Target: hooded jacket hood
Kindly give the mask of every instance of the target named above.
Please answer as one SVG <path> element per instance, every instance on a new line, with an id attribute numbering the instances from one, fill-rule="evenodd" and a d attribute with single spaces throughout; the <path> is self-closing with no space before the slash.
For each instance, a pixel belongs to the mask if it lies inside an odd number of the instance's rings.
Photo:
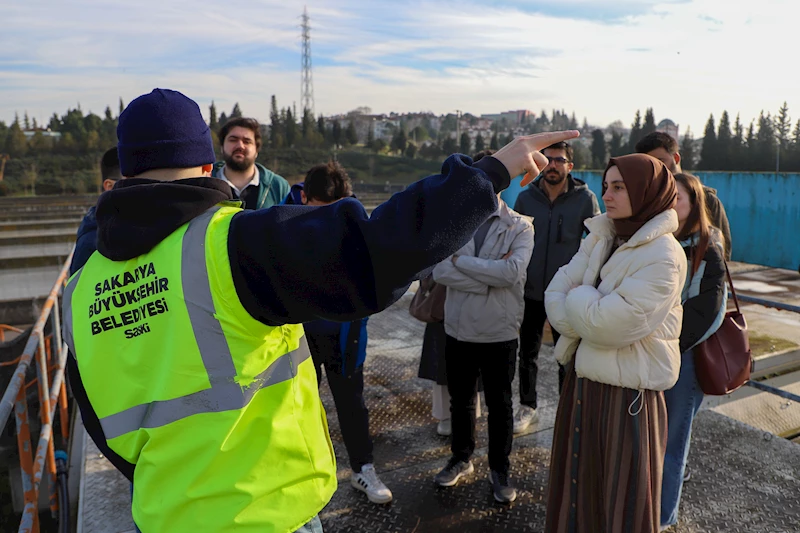
<path id="1" fill-rule="evenodd" d="M 103 256 L 114 261 L 128 260 L 148 252 L 178 228 L 220 202 L 233 199 L 232 189 L 223 181 L 215 178 L 201 177 L 166 182 L 140 178 L 130 178 L 119 181 L 112 190 L 102 194 L 97 204 L 96 214 L 97 226 L 97 249 Z"/>

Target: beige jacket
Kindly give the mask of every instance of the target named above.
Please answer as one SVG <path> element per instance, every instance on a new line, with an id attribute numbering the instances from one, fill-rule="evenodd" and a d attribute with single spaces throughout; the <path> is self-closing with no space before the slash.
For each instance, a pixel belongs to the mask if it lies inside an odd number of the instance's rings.
<path id="1" fill-rule="evenodd" d="M 575 367 L 577 375 L 597 382 L 634 389 L 667 390 L 677 382 L 680 366 L 679 339 L 682 321 L 681 291 L 686 278 L 687 266 L 685 254 L 672 233 L 679 227 L 675 210 L 668 210 L 652 219 L 608 257 L 616 236 L 613 221 L 603 214 L 588 220 L 586 226 L 590 232 L 573 259 L 558 271 L 545 293 L 545 305 L 550 323 L 562 336 L 556 347 L 556 358 L 564 365 L 575 355 Z M 602 282 L 595 288 L 598 274 Z"/>
<path id="2" fill-rule="evenodd" d="M 510 209 L 503 201 L 499 200 L 498 217 L 492 222 L 481 249 L 476 253 L 473 239 L 456 253 L 458 257 L 455 266 L 450 257 L 437 265 L 433 272 L 434 280 L 447 287 L 445 307 L 445 329 L 447 334 L 461 341 L 479 343 L 486 343 L 510 341 L 518 337 L 524 310 L 523 297 L 528 265 L 533 250 L 534 234 L 531 219 Z M 506 259 L 502 259 L 508 252 L 512 254 Z"/>

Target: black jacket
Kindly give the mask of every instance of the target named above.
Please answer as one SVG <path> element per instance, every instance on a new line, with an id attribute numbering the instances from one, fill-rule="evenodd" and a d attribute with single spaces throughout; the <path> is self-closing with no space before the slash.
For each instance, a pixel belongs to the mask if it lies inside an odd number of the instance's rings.
<path id="1" fill-rule="evenodd" d="M 454 154 L 444 162 L 441 173 L 416 182 L 367 215 L 359 201 L 347 198 L 325 207 L 279 206 L 257 211 L 242 211 L 234 216 L 229 230 L 228 251 L 236 294 L 247 311 L 256 319 L 268 325 L 306 322 L 317 319 L 344 321 L 356 320 L 381 311 L 399 299 L 413 281 L 428 274 L 435 264 L 459 250 L 498 207 L 496 195 L 511 182 L 505 166 L 490 156 L 473 165 L 469 157 Z M 231 188 L 219 178 L 197 178 L 168 182 L 131 178 L 119 181 L 114 189 L 103 194 L 97 205 L 97 251 L 113 261 L 124 261 L 146 253 L 177 229 L 219 202 L 233 198 Z M 134 466 L 108 448 L 101 426 L 85 392 L 75 358 L 68 357 L 68 375 L 86 427 L 101 452 L 131 480 Z"/>
<path id="2" fill-rule="evenodd" d="M 681 242 L 688 262 L 687 278 L 682 295 L 683 309 L 682 328 L 679 341 L 682 354 L 707 338 L 719 328 L 725 309 L 727 283 L 721 236 L 714 232 L 707 250 L 696 273 L 692 276 L 692 262 L 694 247 L 694 235 Z"/>
<path id="3" fill-rule="evenodd" d="M 525 294 L 526 298 L 540 301 L 544 301 L 544 292 L 558 269 L 569 262 L 578 250 L 585 230 L 584 221 L 600 213 L 598 202 L 595 195 L 583 181 L 568 175 L 568 189 L 552 203 L 541 187 L 542 175 L 518 195 L 513 209 L 522 214 L 533 217 L 534 233 L 534 250 L 528 267 Z"/>

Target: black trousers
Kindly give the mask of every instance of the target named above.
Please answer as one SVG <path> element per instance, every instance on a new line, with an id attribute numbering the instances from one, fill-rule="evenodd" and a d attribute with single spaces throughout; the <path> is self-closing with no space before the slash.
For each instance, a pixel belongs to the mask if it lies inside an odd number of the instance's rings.
<path id="1" fill-rule="evenodd" d="M 523 321 L 521 326 L 520 335 L 519 381 L 520 403 L 533 408 L 537 408 L 537 395 L 536 386 L 538 370 L 538 357 L 542 342 L 544 324 L 547 317 L 544 302 L 525 298 L 525 305 Z M 565 376 L 565 368 L 558 364 L 559 386 L 559 394 L 561 390 Z M 553 338 L 556 343 L 561 335 L 557 331 L 552 330 Z"/>
<path id="2" fill-rule="evenodd" d="M 339 335 L 323 335 L 306 333 L 319 384 L 322 378 L 321 368 L 325 366 L 325 371 L 335 404 L 342 435 L 352 471 L 359 473 L 363 465 L 373 463 L 373 444 L 369 431 L 369 415 L 363 396 L 364 379 L 362 366 L 346 372 L 342 365 L 339 343 Z"/>
<path id="3" fill-rule="evenodd" d="M 479 376 L 482 376 L 486 405 L 488 409 L 489 459 L 490 468 L 501 473 L 508 474 L 510 464 L 508 458 L 512 448 L 513 432 L 512 382 L 514 378 L 518 340 L 494 343 L 473 343 L 460 341 L 448 335 L 445 348 L 445 358 L 448 380 L 448 390 L 451 397 L 452 453 L 457 460 L 467 461 L 475 450 L 475 401 Z"/>

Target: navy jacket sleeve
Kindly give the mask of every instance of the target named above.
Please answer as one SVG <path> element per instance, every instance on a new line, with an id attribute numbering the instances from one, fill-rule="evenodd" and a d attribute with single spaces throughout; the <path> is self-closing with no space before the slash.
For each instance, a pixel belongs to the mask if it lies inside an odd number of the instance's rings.
<path id="1" fill-rule="evenodd" d="M 87 213 L 82 221 L 77 233 L 75 248 L 69 270 L 70 277 L 78 270 L 83 267 L 90 257 L 96 250 L 96 243 L 97 225 L 94 213 L 96 208 L 92 207 Z"/>
<path id="2" fill-rule="evenodd" d="M 342 321 L 355 320 L 383 310 L 401 297 L 412 281 L 425 275 L 430 268 L 462 247 L 497 208 L 496 194 L 508 186 L 511 178 L 502 163 L 492 157 L 484 158 L 474 165 L 469 157 L 456 154 L 445 161 L 441 173 L 416 182 L 374 210 L 370 218 L 358 200 L 344 199 L 325 207 L 282 206 L 260 211 L 247 211 L 237 214 L 231 222 L 228 248 L 235 288 L 244 307 L 254 318 L 271 325 L 305 322 L 321 318 Z"/>

